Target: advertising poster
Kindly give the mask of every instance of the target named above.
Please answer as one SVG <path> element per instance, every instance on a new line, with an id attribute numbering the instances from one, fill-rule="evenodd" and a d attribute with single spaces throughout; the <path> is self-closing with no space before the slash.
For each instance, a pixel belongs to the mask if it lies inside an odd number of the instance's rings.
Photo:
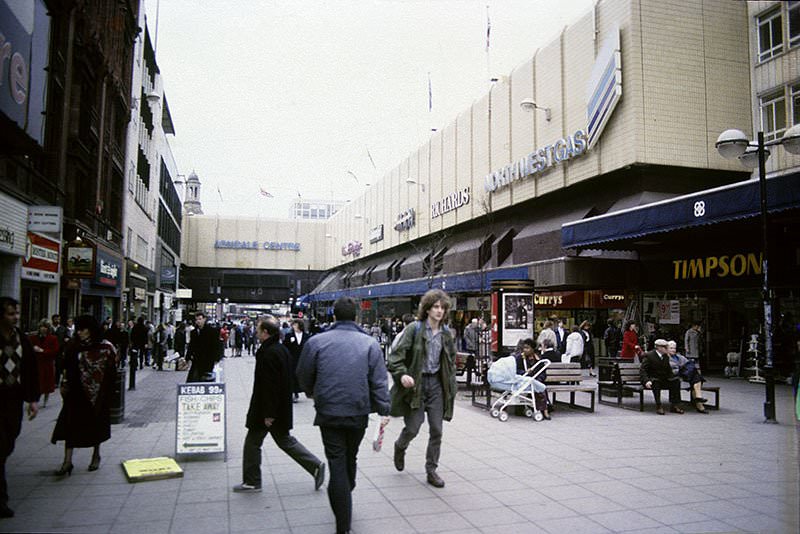
<path id="1" fill-rule="evenodd" d="M 533 313 L 533 295 L 529 293 L 504 293 L 502 296 L 503 346 L 511 348 L 515 347 L 520 340 L 533 337 L 533 328 L 534 324 Z"/>
<path id="2" fill-rule="evenodd" d="M 95 250 L 92 246 L 71 245 L 66 248 L 66 270 L 65 275 L 69 277 L 82 277 L 89 278 L 94 277 L 95 272 L 94 267 Z"/>
<path id="3" fill-rule="evenodd" d="M 177 392 L 176 453 L 181 454 L 214 453 L 225 452 L 226 435 L 225 412 L 225 383 L 190 383 L 178 385 Z"/>
<path id="4" fill-rule="evenodd" d="M 60 243 L 56 240 L 31 232 L 27 233 L 26 252 L 24 257 L 21 278 L 28 280 L 33 280 L 41 282 L 54 283 L 58 283 L 59 271 Z"/>

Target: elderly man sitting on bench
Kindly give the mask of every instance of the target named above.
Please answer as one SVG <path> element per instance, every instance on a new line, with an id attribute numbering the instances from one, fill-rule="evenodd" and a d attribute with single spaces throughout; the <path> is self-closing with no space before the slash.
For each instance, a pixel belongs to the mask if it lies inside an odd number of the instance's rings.
<path id="1" fill-rule="evenodd" d="M 640 367 L 640 376 L 642 385 L 647 389 L 652 389 L 656 405 L 656 413 L 663 416 L 665 412 L 661 403 L 661 389 L 669 389 L 670 412 L 683 414 L 684 410 L 679 405 L 681 401 L 680 390 L 681 379 L 673 372 L 668 351 L 668 342 L 663 339 L 656 339 L 654 343 L 654 350 L 645 353 Z"/>

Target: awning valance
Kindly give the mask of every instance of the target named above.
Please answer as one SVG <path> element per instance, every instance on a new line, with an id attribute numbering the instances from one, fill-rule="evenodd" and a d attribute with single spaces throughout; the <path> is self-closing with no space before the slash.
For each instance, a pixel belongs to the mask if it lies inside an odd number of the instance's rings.
<path id="1" fill-rule="evenodd" d="M 749 180 L 649 204 L 567 223 L 562 226 L 561 246 L 565 249 L 579 249 L 611 247 L 613 243 L 644 237 L 650 235 L 759 216 L 760 210 L 760 193 L 758 180 Z M 770 212 L 800 208 L 800 172 L 767 179 L 767 205 Z"/>

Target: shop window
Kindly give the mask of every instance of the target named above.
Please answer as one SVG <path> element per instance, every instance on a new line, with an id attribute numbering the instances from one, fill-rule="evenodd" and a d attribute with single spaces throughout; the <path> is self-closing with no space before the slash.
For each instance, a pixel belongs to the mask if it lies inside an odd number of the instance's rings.
<path id="1" fill-rule="evenodd" d="M 796 125 L 800 124 L 800 84 L 797 84 L 791 87 L 791 95 L 792 117 L 792 125 Z"/>
<path id="2" fill-rule="evenodd" d="M 800 45 L 800 1 L 795 0 L 788 3 L 788 23 L 789 47 Z"/>
<path id="3" fill-rule="evenodd" d="M 781 91 L 762 97 L 760 105 L 761 109 L 761 128 L 764 133 L 765 141 L 772 141 L 781 137 L 786 129 L 786 112 L 785 97 L 782 89 Z"/>
<path id="4" fill-rule="evenodd" d="M 779 8 L 757 17 L 759 52 L 759 61 L 762 62 L 767 60 L 782 52 L 783 48 L 782 21 L 780 8 Z"/>

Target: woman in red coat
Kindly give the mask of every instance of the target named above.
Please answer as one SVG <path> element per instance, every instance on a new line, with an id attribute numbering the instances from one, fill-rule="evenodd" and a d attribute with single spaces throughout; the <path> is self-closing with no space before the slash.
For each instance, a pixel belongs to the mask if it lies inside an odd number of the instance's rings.
<path id="1" fill-rule="evenodd" d="M 44 400 L 41 408 L 46 407 L 49 396 L 55 389 L 55 364 L 59 349 L 59 344 L 57 338 L 52 332 L 52 328 L 49 320 L 44 319 L 39 322 L 38 333 L 33 335 L 29 336 L 29 340 L 37 357 L 40 393 L 44 393 Z"/>
<path id="2" fill-rule="evenodd" d="M 625 330 L 623 334 L 623 342 L 620 357 L 623 359 L 633 360 L 638 355 L 642 354 L 642 350 L 639 344 L 638 333 L 638 324 L 634 321 L 628 321 L 625 326 Z"/>

